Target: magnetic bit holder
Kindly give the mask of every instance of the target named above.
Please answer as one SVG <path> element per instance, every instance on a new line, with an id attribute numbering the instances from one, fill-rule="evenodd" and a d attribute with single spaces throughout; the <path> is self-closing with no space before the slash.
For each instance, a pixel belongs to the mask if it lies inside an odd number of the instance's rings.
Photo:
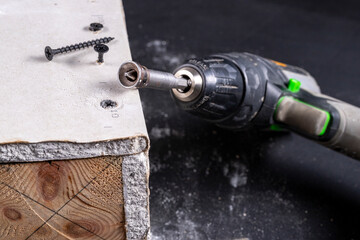
<path id="1" fill-rule="evenodd" d="M 181 77 L 175 77 L 172 73 L 163 72 L 155 70 L 148 69 L 138 63 L 132 61 L 128 61 L 121 65 L 118 73 L 119 80 L 121 85 L 126 88 L 150 88 L 164 90 L 179 89 L 185 92 L 191 85 L 191 81 L 188 80 Z"/>
<path id="2" fill-rule="evenodd" d="M 49 46 L 46 46 L 44 51 L 45 53 L 45 57 L 50 61 L 52 60 L 55 55 L 69 52 L 87 48 L 94 46 L 98 44 L 104 44 L 108 43 L 114 39 L 113 37 L 104 37 L 106 38 L 102 38 L 88 41 L 87 42 L 79 43 L 68 46 L 55 49 L 53 49 Z"/>

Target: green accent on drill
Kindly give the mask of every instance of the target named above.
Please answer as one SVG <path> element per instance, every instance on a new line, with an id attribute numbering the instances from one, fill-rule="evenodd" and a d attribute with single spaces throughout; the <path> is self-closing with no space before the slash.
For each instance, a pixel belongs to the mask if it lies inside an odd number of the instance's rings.
<path id="1" fill-rule="evenodd" d="M 322 130 L 319 134 L 319 136 L 320 136 L 324 135 L 326 131 L 328 126 L 331 119 L 331 116 L 329 112 L 324 110 L 322 110 L 326 113 L 327 117 L 326 120 L 324 124 L 324 126 Z"/>
<path id="2" fill-rule="evenodd" d="M 306 105 L 312 107 L 321 111 L 325 112 L 326 116 L 327 116 L 323 127 L 321 132 L 317 135 L 320 136 L 324 135 L 328 127 L 329 123 L 331 119 L 331 116 L 329 112 L 325 110 L 312 105 L 295 98 L 294 98 L 290 96 L 284 96 L 279 99 L 274 112 L 274 115 L 275 117 L 278 107 L 285 98 L 285 97 L 289 97 L 294 99 L 296 101 Z"/>
<path id="3" fill-rule="evenodd" d="M 291 78 L 290 80 L 289 78 L 288 89 L 288 90 L 294 93 L 298 92 L 299 91 L 301 86 L 301 82 L 298 80 Z"/>
<path id="4" fill-rule="evenodd" d="M 283 129 L 283 128 L 276 124 L 274 124 L 270 126 L 270 130 L 277 131 L 282 131 Z"/>

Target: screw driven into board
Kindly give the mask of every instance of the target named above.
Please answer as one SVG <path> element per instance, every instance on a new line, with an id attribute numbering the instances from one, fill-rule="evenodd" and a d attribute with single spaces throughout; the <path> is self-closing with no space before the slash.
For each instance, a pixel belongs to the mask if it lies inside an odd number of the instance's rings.
<path id="1" fill-rule="evenodd" d="M 114 39 L 113 37 L 104 37 L 106 38 L 102 38 L 89 41 L 81 43 L 79 43 L 68 46 L 55 49 L 50 48 L 52 47 L 46 46 L 45 49 L 45 56 L 50 62 L 56 54 L 65 53 L 78 50 L 80 49 L 84 49 L 98 44 L 103 44 L 108 43 Z"/>
<path id="2" fill-rule="evenodd" d="M 94 22 L 96 23 L 91 23 L 89 29 L 91 31 L 95 32 L 100 31 L 103 27 L 104 26 L 100 23 L 98 23 Z"/>
<path id="3" fill-rule="evenodd" d="M 102 64 L 104 61 L 103 57 L 104 53 L 108 52 L 109 48 L 107 45 L 103 44 L 98 44 L 94 46 L 94 50 L 98 53 L 98 58 L 97 62 L 100 64 Z"/>

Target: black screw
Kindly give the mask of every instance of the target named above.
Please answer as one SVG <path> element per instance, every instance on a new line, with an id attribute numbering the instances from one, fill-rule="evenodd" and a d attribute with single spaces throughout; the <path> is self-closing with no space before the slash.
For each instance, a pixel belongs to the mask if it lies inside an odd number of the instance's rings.
<path id="1" fill-rule="evenodd" d="M 89 29 L 91 31 L 95 31 L 93 32 L 100 31 L 103 27 L 104 26 L 100 23 L 91 23 Z"/>
<path id="2" fill-rule="evenodd" d="M 104 61 L 103 57 L 104 53 L 108 52 L 109 48 L 107 45 L 103 44 L 98 44 L 94 46 L 94 49 L 97 53 L 98 51 L 98 58 L 97 62 L 99 63 L 103 63 Z"/>
<path id="3" fill-rule="evenodd" d="M 98 39 L 85 42 L 72 45 L 55 49 L 50 48 L 52 47 L 46 46 L 45 49 L 45 57 L 50 61 L 53 59 L 54 55 L 61 53 L 65 53 L 81 49 L 87 48 L 94 45 L 99 44 L 108 43 L 114 39 L 113 37 L 107 37 L 99 39 Z"/>

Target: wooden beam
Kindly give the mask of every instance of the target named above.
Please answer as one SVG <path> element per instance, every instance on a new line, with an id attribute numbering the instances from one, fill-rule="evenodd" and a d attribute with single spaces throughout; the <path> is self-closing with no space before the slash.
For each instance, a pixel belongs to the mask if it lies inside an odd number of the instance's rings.
<path id="1" fill-rule="evenodd" d="M 0 165 L 0 177 L 1 181 L 0 190 L 0 239 L 7 239 L 108 239 L 125 239 L 125 221 L 122 176 L 122 157 L 99 157 L 90 159 L 63 161 L 53 161 L 37 163 L 25 163 Z"/>

